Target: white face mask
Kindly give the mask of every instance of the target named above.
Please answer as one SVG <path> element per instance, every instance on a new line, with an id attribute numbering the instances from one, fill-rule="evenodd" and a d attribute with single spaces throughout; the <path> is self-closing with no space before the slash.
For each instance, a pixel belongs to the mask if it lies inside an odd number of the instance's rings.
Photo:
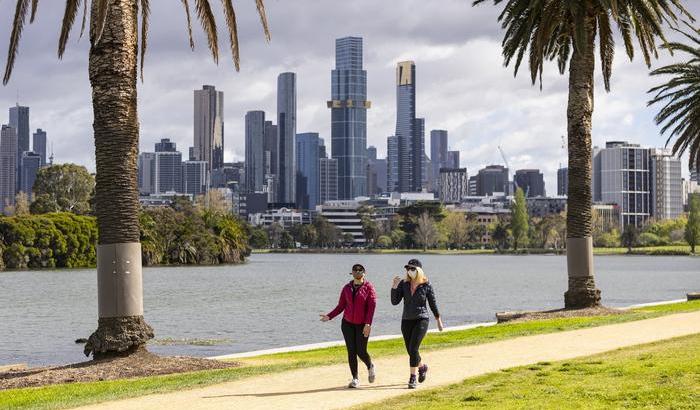
<path id="1" fill-rule="evenodd" d="M 410 270 L 408 271 L 408 275 L 411 279 L 415 279 L 417 275 L 417 271 L 415 270 Z"/>

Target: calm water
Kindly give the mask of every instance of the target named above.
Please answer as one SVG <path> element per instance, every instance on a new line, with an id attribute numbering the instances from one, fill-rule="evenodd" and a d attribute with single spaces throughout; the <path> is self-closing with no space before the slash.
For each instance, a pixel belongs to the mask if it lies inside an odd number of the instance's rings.
<path id="1" fill-rule="evenodd" d="M 226 343 L 213 346 L 172 345 L 150 347 L 152 351 L 168 354 L 207 356 L 341 339 L 339 318 L 329 323 L 320 323 L 317 315 L 335 307 L 341 286 L 350 279 L 348 273 L 353 262 L 363 262 L 377 290 L 379 298 L 375 319 L 374 334 L 400 334 L 400 306 L 394 307 L 389 303 L 389 290 L 392 277 L 400 272 L 409 255 L 335 255 L 261 254 L 252 256 L 247 264 L 237 266 L 164 268 L 144 269 L 144 299 L 146 320 L 155 328 L 157 338 L 188 339 L 217 339 Z M 0 272 L 0 363 L 58 364 L 84 360 L 82 346 L 74 343 L 76 338 L 89 336 L 97 323 L 96 279 L 94 270 L 62 271 Z M 420 257 L 435 288 L 441 313 L 447 326 L 494 320 L 495 311 L 552 308 L 562 307 L 566 285 L 565 258 L 560 256 L 511 256 L 477 255 L 449 256 L 425 255 Z M 605 305 L 616 306 L 683 298 L 686 292 L 700 290 L 700 259 L 686 257 L 605 256 L 596 258 L 597 279 Z"/>

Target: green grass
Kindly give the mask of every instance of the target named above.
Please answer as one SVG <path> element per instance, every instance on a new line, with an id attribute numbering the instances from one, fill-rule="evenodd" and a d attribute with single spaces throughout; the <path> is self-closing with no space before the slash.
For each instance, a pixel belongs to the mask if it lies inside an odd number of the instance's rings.
<path id="1" fill-rule="evenodd" d="M 315 366 L 344 363 L 346 359 L 345 347 L 340 346 L 329 348 L 262 356 L 241 360 L 241 366 L 236 368 L 113 381 L 66 384 L 42 387 L 0 391 L 0 408 L 25 409 L 31 408 L 48 409 L 57 409 L 156 393 L 160 393 L 204 386 L 259 375 Z M 639 320 L 675 313 L 700 310 L 700 301 L 641 308 L 624 315 L 553 319 L 518 323 L 510 323 L 465 330 L 428 334 L 422 347 L 425 351 L 490 342 L 521 336 L 539 334 Z M 370 351 L 374 357 L 378 357 L 405 354 L 402 339 L 370 342 Z"/>
<path id="2" fill-rule="evenodd" d="M 637 408 L 696 409 L 700 400 L 700 334 L 640 346 L 636 346 L 584 358 L 553 363 L 544 362 L 533 365 L 508 369 L 473 378 L 442 388 L 427 390 L 358 408 L 375 410 L 390 409 L 429 409 L 433 410 L 467 408 L 520 409 L 590 409 Z"/>

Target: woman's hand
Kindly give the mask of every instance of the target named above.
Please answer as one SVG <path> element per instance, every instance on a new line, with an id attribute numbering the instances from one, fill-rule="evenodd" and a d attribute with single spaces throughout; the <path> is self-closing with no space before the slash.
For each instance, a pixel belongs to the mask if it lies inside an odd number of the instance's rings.
<path id="1" fill-rule="evenodd" d="M 398 276 L 396 276 L 393 278 L 392 289 L 396 289 L 402 280 L 402 278 Z"/>
<path id="2" fill-rule="evenodd" d="M 324 314 L 320 314 L 320 321 L 322 322 L 326 322 L 330 320 L 330 317 L 328 315 Z"/>
<path id="3" fill-rule="evenodd" d="M 371 330 L 371 325 L 366 323 L 363 329 L 363 333 L 364 337 L 368 338 L 370 334 Z"/>
<path id="4" fill-rule="evenodd" d="M 444 328 L 444 326 L 441 318 L 439 317 L 435 320 L 437 320 L 437 324 L 438 330 L 442 332 Z"/>

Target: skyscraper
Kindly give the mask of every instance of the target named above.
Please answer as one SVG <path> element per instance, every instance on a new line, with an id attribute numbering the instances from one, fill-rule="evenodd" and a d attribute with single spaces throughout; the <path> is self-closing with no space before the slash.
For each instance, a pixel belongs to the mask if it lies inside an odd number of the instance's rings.
<path id="1" fill-rule="evenodd" d="M 265 121 L 264 131 L 263 152 L 264 171 L 265 175 L 275 174 L 276 170 L 277 153 L 278 149 L 277 136 L 278 131 L 277 126 L 272 123 L 272 121 Z"/>
<path id="2" fill-rule="evenodd" d="M 674 219 L 680 216 L 683 211 L 682 182 L 682 171 L 681 160 L 673 156 L 670 150 L 666 149 L 651 149 L 650 154 L 651 167 L 650 168 L 652 193 L 651 191 L 652 213 L 653 217 L 659 219 Z"/>
<path id="3" fill-rule="evenodd" d="M 500 165 L 490 165 L 478 171 L 476 182 L 477 196 L 491 196 L 495 192 L 509 194 L 509 179 L 508 177 L 509 173 L 508 169 Z"/>
<path id="4" fill-rule="evenodd" d="M 173 152 L 177 151 L 175 142 L 171 142 L 169 138 L 163 138 L 159 142 L 155 144 L 155 152 Z"/>
<path id="5" fill-rule="evenodd" d="M 447 168 L 441 168 L 439 172 L 439 197 L 442 202 L 449 203 L 459 203 L 463 197 L 467 196 L 469 192 L 469 185 L 467 172 L 466 168 L 453 169 Z"/>
<path id="6" fill-rule="evenodd" d="M 557 175 L 557 196 L 568 196 L 568 167 L 558 168 Z"/>
<path id="7" fill-rule="evenodd" d="M 338 199 L 338 159 L 320 158 L 319 161 L 319 203 L 322 204 L 327 201 L 336 200 Z"/>
<path id="8" fill-rule="evenodd" d="M 522 170 L 517 170 L 514 176 L 514 182 L 516 186 L 522 189 L 526 197 L 530 198 L 533 197 L 546 197 L 544 180 L 542 172 L 538 169 L 520 169 Z"/>
<path id="9" fill-rule="evenodd" d="M 46 160 L 47 156 L 47 152 L 46 148 L 47 142 L 47 132 L 39 128 L 33 135 L 32 151 L 37 154 L 41 157 L 41 166 L 45 166 L 47 164 Z"/>
<path id="10" fill-rule="evenodd" d="M 399 138 L 396 136 L 389 136 L 387 139 L 387 192 L 398 192 L 399 188 Z"/>
<path id="11" fill-rule="evenodd" d="M 420 165 L 419 174 L 414 174 L 415 181 L 414 182 L 415 191 L 421 191 L 428 183 L 428 158 L 425 152 L 425 118 L 416 118 L 414 122 L 414 142 L 418 148 L 417 150 L 414 149 L 412 153 L 412 162 Z"/>
<path id="12" fill-rule="evenodd" d="M 447 160 L 446 167 L 456 169 L 460 167 L 460 151 L 448 151 L 447 154 Z"/>
<path id="13" fill-rule="evenodd" d="M 319 175 L 319 151 L 320 141 L 318 133 L 301 133 L 296 135 L 296 148 L 297 170 L 298 179 L 297 186 L 297 206 L 302 209 L 314 209 L 318 203 L 320 182 Z"/>
<path id="14" fill-rule="evenodd" d="M 208 190 L 208 180 L 207 182 L 208 165 L 206 161 L 184 161 L 182 164 L 182 189 L 183 193 L 193 195 L 199 195 L 206 194 Z"/>
<path id="15" fill-rule="evenodd" d="M 162 194 L 168 192 L 182 192 L 182 153 L 175 151 L 162 151 L 160 152 L 155 152 L 154 175 L 155 175 L 154 184 L 155 194 Z"/>
<path id="16" fill-rule="evenodd" d="M 278 201 L 284 203 L 292 203 L 296 200 L 295 189 L 296 181 L 295 148 L 296 124 L 296 74 L 291 72 L 282 73 L 278 76 L 277 97 L 277 121 L 278 135 L 277 140 L 278 144 L 277 165 L 277 189 Z"/>
<path id="17" fill-rule="evenodd" d="M 430 135 L 431 140 L 430 143 L 430 155 L 432 170 L 432 174 L 434 178 L 438 178 L 440 168 L 446 168 L 447 166 L 448 133 L 446 130 L 431 130 Z"/>
<path id="18" fill-rule="evenodd" d="M 398 170 L 397 191 L 402 192 L 415 192 L 420 191 L 422 178 L 422 154 L 420 136 L 416 131 L 416 91 L 415 76 L 416 68 L 413 61 L 404 61 L 397 64 L 396 74 L 397 88 L 397 111 L 396 134 L 398 141 Z"/>
<path id="19" fill-rule="evenodd" d="M 151 152 L 144 152 L 139 154 L 138 161 L 138 186 L 140 195 L 148 195 L 155 194 L 156 190 L 155 183 L 156 178 L 155 173 L 156 154 Z"/>
<path id="20" fill-rule="evenodd" d="M 38 171 L 41 166 L 41 156 L 33 152 L 24 152 L 21 161 L 21 172 L 20 191 L 21 191 L 28 195 L 28 198 L 31 202 L 33 195 L 33 187 Z"/>
<path id="21" fill-rule="evenodd" d="M 0 132 L 0 208 L 4 211 L 9 206 L 13 206 L 15 202 L 15 195 L 17 184 L 17 133 L 14 127 L 6 125 L 2 125 Z"/>
<path id="22" fill-rule="evenodd" d="M 22 152 L 30 151 L 30 142 L 29 135 L 30 137 L 29 118 L 29 107 L 21 106 L 18 104 L 14 107 L 9 107 L 9 126 L 15 128 L 17 135 L 17 149 L 21 156 Z"/>
<path id="23" fill-rule="evenodd" d="M 363 68 L 363 48 L 362 37 L 345 37 L 336 39 L 336 66 L 331 75 L 331 99 L 327 104 L 331 111 L 331 156 L 338 160 L 338 193 L 339 199 L 350 199 L 367 194 L 366 176 L 367 156 L 367 138 L 366 121 L 367 109 L 371 107 L 371 102 L 367 100 L 367 73 Z"/>
<path id="24" fill-rule="evenodd" d="M 260 192 L 263 188 L 265 174 L 264 153 L 265 125 L 265 113 L 262 111 L 248 111 L 245 116 L 245 188 L 247 192 Z"/>
<path id="25" fill-rule="evenodd" d="M 377 160 L 377 150 L 375 146 L 369 146 L 367 149 L 367 156 L 368 160 Z"/>
<path id="26" fill-rule="evenodd" d="M 224 150 L 223 92 L 215 90 L 215 86 L 209 85 L 204 85 L 202 90 L 194 90 L 194 159 L 200 161 L 206 161 L 208 164 L 207 169 L 210 176 L 213 169 L 217 169 L 223 166 L 224 160 L 223 154 Z"/>

